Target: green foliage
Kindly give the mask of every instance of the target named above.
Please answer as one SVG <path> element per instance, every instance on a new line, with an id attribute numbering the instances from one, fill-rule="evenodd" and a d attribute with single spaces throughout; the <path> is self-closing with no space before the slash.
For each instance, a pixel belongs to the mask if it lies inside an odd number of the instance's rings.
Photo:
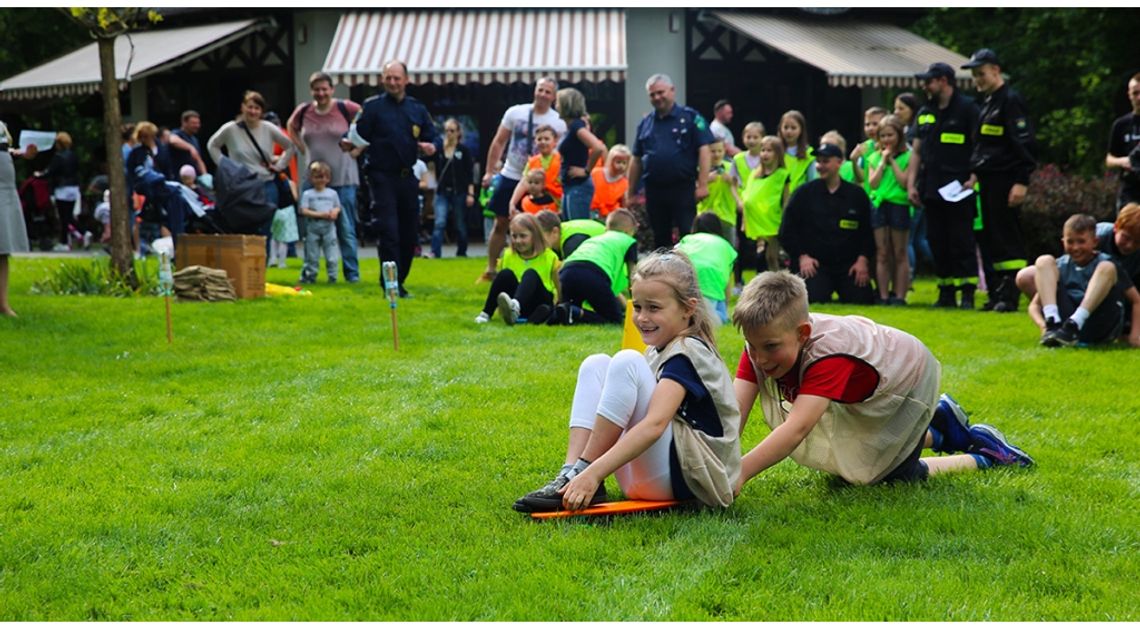
<path id="1" fill-rule="evenodd" d="M 56 262 L 18 257 L 12 260 L 12 303 L 22 317 L 0 320 L 0 367 L 6 376 L 0 414 L 0 620 L 692 620 L 1137 621 L 1140 537 L 1135 386 L 1140 350 L 1043 350 L 1026 316 L 933 311 L 933 283 L 922 281 L 908 308 L 821 308 L 832 313 L 861 313 L 919 336 L 941 360 L 943 383 L 978 421 L 992 422 L 1037 459 L 1037 468 L 942 476 L 922 484 L 851 488 L 785 460 L 751 482 L 729 510 L 535 524 L 509 508 L 514 498 L 544 483 L 562 462 L 575 370 L 585 355 L 619 348 L 619 329 L 474 325 L 488 285 L 473 286 L 482 260 L 416 260 L 408 285 L 415 298 L 398 302 L 400 351 L 393 352 L 388 303 L 377 289 L 378 263 L 364 259 L 361 284 L 313 285 L 314 296 L 219 303 L 173 303 L 174 344 L 166 345 L 162 299 L 34 296 L 27 289 Z M 727 326 L 717 333 L 723 356 L 733 366 L 743 345 L 740 335 Z M 755 417 L 744 432 L 745 447 L 754 446 L 769 430 Z M 269 269 L 269 281 L 292 284 L 300 272 L 293 259 L 288 270 Z"/>
<path id="2" fill-rule="evenodd" d="M 919 34 L 965 56 L 982 47 L 995 49 L 1003 63 L 1002 69 L 1026 101 L 1037 128 L 1041 149 L 1040 160 L 1088 175 L 1102 173 L 1108 131 L 1113 120 L 1128 108 L 1125 95 L 1127 78 L 1138 69 L 1134 60 L 1135 28 L 1140 12 L 1133 8 L 970 8 L 933 8 L 911 27 Z"/>
<path id="3" fill-rule="evenodd" d="M 121 275 L 114 270 L 109 257 L 98 257 L 92 259 L 70 260 L 61 262 L 45 276 L 32 284 L 31 290 L 33 294 L 54 295 L 98 295 L 116 297 L 124 297 L 160 294 L 161 290 L 158 280 L 158 268 L 154 260 L 134 262 L 134 273 L 139 285 L 135 288 Z"/>
<path id="4" fill-rule="evenodd" d="M 59 13 L 56 9 L 42 8 L 0 8 L 0 31 L 5 34 L 6 45 L 0 48 L 0 76 L 7 78 L 53 58 L 60 56 L 90 41 L 90 37 L 84 29 L 72 21 L 59 19 Z"/>
<path id="5" fill-rule="evenodd" d="M 1113 222 L 1115 214 L 1115 203 L 1118 187 L 1118 176 L 1087 177 L 1076 174 L 1066 174 L 1054 165 L 1048 164 L 1035 170 L 1031 177 L 1025 202 L 1021 211 L 1021 222 L 1028 258 L 1032 262 L 1038 255 L 1046 253 L 1057 255 L 1063 253 L 1060 242 L 1063 223 L 1068 217 L 1077 213 L 1088 213 L 1100 221 Z"/>
<path id="6" fill-rule="evenodd" d="M 143 7 L 98 8 L 80 7 L 72 7 L 64 11 L 71 19 L 87 28 L 93 36 L 112 38 L 116 36 L 162 20 L 162 15 L 157 11 Z"/>

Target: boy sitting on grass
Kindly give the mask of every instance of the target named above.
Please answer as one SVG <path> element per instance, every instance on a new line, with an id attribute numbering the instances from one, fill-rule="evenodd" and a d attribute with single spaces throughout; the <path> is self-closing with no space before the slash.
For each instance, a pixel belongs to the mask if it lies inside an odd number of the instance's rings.
<path id="1" fill-rule="evenodd" d="M 1038 257 L 1033 267 L 1022 268 L 1017 277 L 1018 285 L 1032 297 L 1027 313 L 1042 331 L 1041 344 L 1048 347 L 1073 346 L 1080 342 L 1087 344 L 1111 342 L 1121 335 L 1125 320 L 1125 299 L 1130 303 L 1131 325 L 1128 340 L 1133 347 L 1140 346 L 1140 294 L 1127 273 L 1123 271 L 1108 253 L 1098 250 L 1097 225 L 1095 218 L 1086 214 L 1073 214 L 1063 225 L 1062 242 L 1066 254 L 1058 259 L 1046 254 Z"/>
<path id="2" fill-rule="evenodd" d="M 983 469 L 998 465 L 1031 465 L 1034 461 L 989 424 L 970 425 L 964 411 L 948 394 L 939 396 L 940 364 L 918 338 L 862 317 L 809 314 L 806 285 L 800 277 L 782 271 L 761 273 L 746 286 L 733 313 L 733 321 L 746 340 L 734 384 L 742 418 L 741 432 L 758 396 L 771 433 L 742 459 L 740 484 L 789 456 L 799 464 L 836 475 L 851 484 L 862 485 L 899 480 L 915 481 L 949 471 Z M 919 458 L 924 447 L 941 453 L 964 452 L 946 457 Z"/>

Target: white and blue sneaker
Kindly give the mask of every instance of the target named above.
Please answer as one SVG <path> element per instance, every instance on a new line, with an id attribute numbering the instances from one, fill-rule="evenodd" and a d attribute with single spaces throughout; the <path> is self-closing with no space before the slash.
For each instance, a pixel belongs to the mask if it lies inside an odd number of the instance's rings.
<path id="1" fill-rule="evenodd" d="M 938 431 L 943 437 L 941 445 L 933 450 L 942 453 L 967 452 L 972 442 L 969 422 L 967 414 L 954 398 L 944 392 L 939 398 L 931 422 L 931 427 Z"/>

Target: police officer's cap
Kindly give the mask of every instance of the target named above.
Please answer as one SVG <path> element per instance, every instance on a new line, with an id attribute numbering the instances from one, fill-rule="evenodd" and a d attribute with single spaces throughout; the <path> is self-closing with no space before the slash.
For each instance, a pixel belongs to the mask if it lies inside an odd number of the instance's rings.
<path id="1" fill-rule="evenodd" d="M 955 75 L 954 69 L 948 64 L 941 62 L 931 63 L 926 72 L 915 74 L 915 77 L 921 81 L 925 81 L 937 78 L 942 78 L 953 79 Z"/>
<path id="2" fill-rule="evenodd" d="M 997 55 L 992 49 L 984 48 L 974 52 L 969 61 L 961 66 L 962 69 L 971 69 L 986 64 L 1001 65 Z"/>
<path id="3" fill-rule="evenodd" d="M 842 151 L 836 144 L 821 144 L 814 152 L 817 159 L 823 157 L 833 157 L 842 159 L 844 156 Z"/>

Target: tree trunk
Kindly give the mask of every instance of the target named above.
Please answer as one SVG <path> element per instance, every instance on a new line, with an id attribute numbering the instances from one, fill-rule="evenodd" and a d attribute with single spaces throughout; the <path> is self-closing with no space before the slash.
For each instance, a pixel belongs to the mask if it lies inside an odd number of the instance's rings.
<path id="1" fill-rule="evenodd" d="M 115 73 L 114 48 L 114 38 L 97 37 L 102 83 L 101 89 L 104 109 L 103 123 L 110 191 L 111 215 L 111 258 L 113 268 L 133 287 L 137 287 L 138 281 L 134 271 L 132 241 L 132 227 L 130 219 L 130 197 L 126 186 L 125 166 L 122 154 L 120 128 L 122 123 L 118 83 Z"/>

